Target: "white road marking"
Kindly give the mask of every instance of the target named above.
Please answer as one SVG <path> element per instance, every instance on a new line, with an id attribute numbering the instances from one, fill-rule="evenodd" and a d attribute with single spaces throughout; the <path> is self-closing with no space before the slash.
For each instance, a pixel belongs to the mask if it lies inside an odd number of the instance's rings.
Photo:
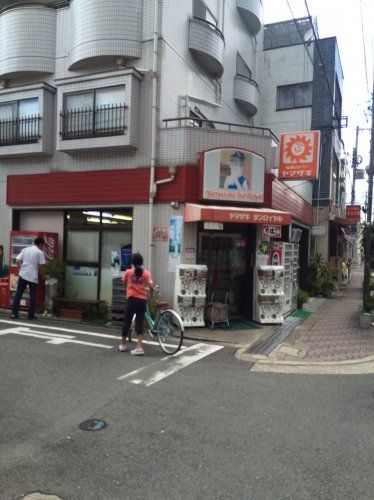
<path id="1" fill-rule="evenodd" d="M 77 334 L 104 338 L 120 340 L 120 333 L 117 337 L 116 335 L 104 334 L 96 332 L 90 332 L 78 330 L 57 327 L 40 325 L 39 323 L 35 324 L 35 328 L 42 329 L 72 333 Z M 3 323 L 7 324 L 23 326 L 30 329 L 30 323 L 28 323 L 12 320 L 0 320 L 0 324 Z M 158 341 L 153 341 L 144 339 L 143 342 L 145 344 L 158 346 L 159 345 Z M 182 351 L 187 347 L 182 346 Z M 136 342 L 133 339 L 132 342 Z M 1 336 L 1 329 L 0 334 Z"/>
<path id="2" fill-rule="evenodd" d="M 199 343 L 187 348 L 183 352 L 179 351 L 175 356 L 167 356 L 156 362 L 121 376 L 116 380 L 124 380 L 131 383 L 139 385 L 144 385 L 148 387 L 158 382 L 184 368 L 201 359 L 222 349 L 224 346 Z M 160 364 L 167 365 L 161 368 L 160 369 Z"/>
<path id="3" fill-rule="evenodd" d="M 12 328 L 0 331 L 0 335 L 5 335 L 9 334 L 14 335 L 18 335 L 42 339 L 46 340 L 46 342 L 51 344 L 60 345 L 67 343 L 77 344 L 107 349 L 113 349 L 113 346 L 111 346 L 89 342 L 75 340 L 75 337 L 71 336 L 55 334 L 54 333 L 40 332 L 33 330 L 29 328 L 17 327 Z"/>

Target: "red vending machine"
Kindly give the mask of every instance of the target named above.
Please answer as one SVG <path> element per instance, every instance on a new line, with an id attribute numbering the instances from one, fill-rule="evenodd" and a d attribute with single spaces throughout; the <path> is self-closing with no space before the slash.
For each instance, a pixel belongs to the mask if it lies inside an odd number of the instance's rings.
<path id="1" fill-rule="evenodd" d="M 16 258 L 22 250 L 24 248 L 32 245 L 36 237 L 43 237 L 45 241 L 44 252 L 47 262 L 58 257 L 58 234 L 56 233 L 29 231 L 11 231 L 10 236 L 10 257 L 9 272 L 10 276 L 9 285 L 9 306 L 12 307 L 13 302 L 13 298 L 17 289 L 18 275 L 19 270 L 16 264 Z M 42 282 L 38 285 L 36 301 L 36 311 L 39 309 L 44 300 L 44 283 Z M 28 291 L 27 288 L 21 301 L 21 309 L 27 309 L 29 304 Z"/>

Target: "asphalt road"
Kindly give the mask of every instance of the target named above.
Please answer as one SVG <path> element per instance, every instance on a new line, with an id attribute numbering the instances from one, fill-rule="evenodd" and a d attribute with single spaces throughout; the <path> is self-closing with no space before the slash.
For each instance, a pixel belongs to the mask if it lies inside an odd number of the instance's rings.
<path id="1" fill-rule="evenodd" d="M 247 363 L 238 362 L 229 348 L 219 349 L 192 344 L 177 358 L 162 360 L 163 354 L 157 346 L 147 346 L 147 356 L 138 359 L 116 351 L 116 338 L 61 331 L 61 327 L 77 329 L 76 325 L 57 323 L 54 330 L 47 330 L 43 321 L 27 326 L 5 323 L 0 319 L 0 500 L 13 500 L 35 491 L 58 495 L 64 500 L 107 499 L 259 499 L 373 499 L 374 485 L 373 376 L 336 376 L 259 374 L 249 372 Z M 79 430 L 79 423 L 91 417 L 105 420 L 108 427 L 96 433 Z M 92 326 L 87 332 L 102 334 L 104 330 Z"/>

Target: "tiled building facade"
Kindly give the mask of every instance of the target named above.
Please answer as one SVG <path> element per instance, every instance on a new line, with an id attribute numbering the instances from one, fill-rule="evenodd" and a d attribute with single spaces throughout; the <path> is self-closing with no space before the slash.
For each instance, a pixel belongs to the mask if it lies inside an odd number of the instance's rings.
<path id="1" fill-rule="evenodd" d="M 342 109 L 342 93 L 343 77 L 336 37 L 315 40 L 311 22 L 308 17 L 266 25 L 264 31 L 263 93 L 261 97 L 260 111 L 263 125 L 269 127 L 276 133 L 310 130 L 320 130 L 321 136 L 320 165 L 319 179 L 312 181 L 291 182 L 291 186 L 314 205 L 314 225 L 324 228 L 325 236 L 311 237 L 311 252 L 321 253 L 326 260 L 336 261 L 336 257 L 341 257 L 344 245 L 344 235 L 340 228 L 341 221 L 345 215 L 345 166 L 341 159 L 342 153 L 341 126 L 345 121 L 341 119 Z M 313 26 L 318 34 L 318 28 L 314 19 Z"/>
<path id="2" fill-rule="evenodd" d="M 0 218 L 3 244 L 7 255 L 10 230 L 55 231 L 60 235 L 60 253 L 68 263 L 71 293 L 90 298 L 100 297 L 110 302 L 111 265 L 110 254 L 125 244 L 143 253 L 167 299 L 172 301 L 174 276 L 168 261 L 168 242 L 152 241 L 152 228 L 167 228 L 171 218 L 184 215 L 185 203 L 201 201 L 199 182 L 199 155 L 209 149 L 227 147 L 249 150 L 265 158 L 266 186 L 273 186 L 277 152 L 277 138 L 270 129 L 261 127 L 259 107 L 262 49 L 262 0 L 182 0 L 176 4 L 175 0 L 48 0 L 32 2 L 3 1 L 0 16 Z M 201 223 L 184 224 L 182 259 L 199 260 L 198 237 Z M 290 196 L 301 209 L 298 222 L 307 224 L 311 207 L 304 195 L 290 190 Z M 97 270 L 82 288 L 76 271 L 77 267 Z M 267 197 L 270 208 L 272 196 L 270 192 Z"/>

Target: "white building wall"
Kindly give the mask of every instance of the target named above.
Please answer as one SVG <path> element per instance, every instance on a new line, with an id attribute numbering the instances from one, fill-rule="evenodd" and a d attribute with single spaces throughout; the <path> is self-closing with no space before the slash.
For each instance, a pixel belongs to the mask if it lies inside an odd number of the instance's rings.
<path id="1" fill-rule="evenodd" d="M 12 224 L 12 209 L 6 205 L 6 190 L 7 176 L 56 172 L 66 172 L 132 168 L 149 166 L 151 158 L 151 121 L 152 79 L 149 72 L 152 67 L 153 43 L 153 24 L 154 0 L 142 0 L 143 12 L 140 34 L 141 51 L 138 58 L 125 61 L 134 66 L 142 75 L 137 89 L 139 106 L 130 110 L 132 126 L 139 130 L 136 148 L 128 150 L 114 148 L 110 137 L 102 139 L 102 150 L 71 151 L 67 153 L 56 150 L 59 136 L 59 124 L 62 90 L 65 86 L 71 91 L 83 88 L 82 82 L 90 81 L 92 88 L 103 86 L 105 82 L 116 84 L 124 82 L 126 70 L 115 66 L 115 60 L 94 58 L 83 68 L 69 70 L 73 23 L 71 18 L 73 9 L 66 7 L 51 11 L 54 19 L 43 32 L 43 49 L 56 56 L 51 67 L 54 74 L 37 74 L 38 68 L 29 73 L 11 75 L 7 83 L 8 88 L 0 91 L 0 101 L 4 101 L 6 94 L 12 91 L 12 99 L 21 99 L 28 91 L 28 85 L 41 85 L 42 80 L 56 90 L 56 94 L 44 90 L 43 115 L 43 133 L 48 143 L 48 156 L 14 156 L 0 159 L 0 220 L 3 235 L 1 243 L 8 249 L 8 237 Z M 251 121 L 238 107 L 233 98 L 234 77 L 236 72 L 236 52 L 238 51 L 251 69 L 255 80 L 260 80 L 261 76 L 257 70 L 257 46 L 262 37 L 261 31 L 256 39 L 249 34 L 237 9 L 235 0 L 208 0 L 207 4 L 218 19 L 218 26 L 225 33 L 226 42 L 221 93 L 218 84 L 196 61 L 188 46 L 188 32 L 189 20 L 192 15 L 192 0 L 160 0 L 160 28 L 162 32 L 159 43 L 158 104 L 159 125 L 162 119 L 178 116 L 186 109 L 186 96 L 210 119 L 251 125 Z M 144 228 L 148 225 L 148 210 L 142 205 L 134 207 L 135 218 L 145 223 L 134 228 L 134 246 L 147 255 L 148 237 Z M 167 219 L 171 214 L 163 207 L 159 216 L 156 207 L 155 220 Z M 10 47 L 7 57 L 17 56 Z M 23 146 L 13 146 L 14 152 L 20 152 Z M 50 9 L 38 7 L 37 11 L 43 12 Z"/>
<path id="2" fill-rule="evenodd" d="M 270 128 L 277 136 L 281 133 L 310 130 L 311 126 L 311 117 L 312 111 L 311 107 L 278 111 L 276 110 L 277 88 L 279 86 L 313 81 L 313 66 L 303 45 L 295 45 L 286 47 L 267 50 L 263 51 L 263 59 L 260 92 L 259 118 L 263 127 Z M 294 190 L 308 202 L 312 203 L 312 183 L 307 181 L 287 181 L 286 184 Z M 313 58 L 313 46 L 307 48 Z"/>

